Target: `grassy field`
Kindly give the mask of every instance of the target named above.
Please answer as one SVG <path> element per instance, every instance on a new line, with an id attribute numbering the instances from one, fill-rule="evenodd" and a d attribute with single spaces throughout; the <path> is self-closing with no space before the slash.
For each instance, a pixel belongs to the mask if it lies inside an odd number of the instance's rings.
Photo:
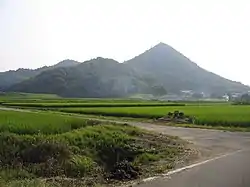
<path id="1" fill-rule="evenodd" d="M 130 180 L 157 173 L 173 168 L 176 161 L 182 157 L 185 149 L 184 142 L 178 139 L 178 138 L 155 134 L 126 125 L 121 125 L 110 123 L 103 123 L 86 120 L 73 116 L 54 114 L 47 112 L 29 112 L 7 111 L 0 110 L 0 185 L 3 186 L 75 186 L 94 186 L 96 183 L 107 184 Z M 164 160 L 164 165 L 161 164 Z"/>
<path id="2" fill-rule="evenodd" d="M 105 108 L 63 108 L 59 111 L 67 112 L 87 114 L 103 115 L 110 116 L 125 117 L 146 118 L 150 119 L 157 118 L 161 117 L 165 115 L 169 112 L 173 112 L 176 110 L 183 112 L 187 115 L 191 116 L 195 116 L 196 120 L 195 119 L 195 124 L 202 125 L 223 126 L 246 127 L 250 127 L 250 106 L 221 105 L 214 105 L 210 106 L 182 106 L 174 107 L 176 106 L 166 107 L 129 107 L 123 108 L 119 107 Z"/>

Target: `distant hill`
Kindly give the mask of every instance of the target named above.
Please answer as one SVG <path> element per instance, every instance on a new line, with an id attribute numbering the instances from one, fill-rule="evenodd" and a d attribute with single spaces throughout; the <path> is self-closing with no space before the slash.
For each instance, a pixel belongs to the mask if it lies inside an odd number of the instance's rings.
<path id="1" fill-rule="evenodd" d="M 211 94 L 215 93 L 219 94 L 223 94 L 229 92 L 244 92 L 250 90 L 250 88 L 238 82 L 231 81 L 208 71 L 200 67 L 189 59 L 168 45 L 163 43 L 159 43 L 159 44 L 140 55 L 124 63 L 142 75 L 149 76 L 154 79 L 161 83 L 167 90 L 169 92 L 177 93 L 181 90 L 193 90 L 199 92 L 203 92 Z"/>
<path id="2" fill-rule="evenodd" d="M 52 69 L 62 67 L 70 67 L 75 66 L 80 64 L 80 62 L 73 60 L 68 59 L 64 60 L 52 66 L 47 67 L 47 68 Z"/>
<path id="3" fill-rule="evenodd" d="M 44 71 L 56 68 L 63 67 L 68 67 L 73 66 L 79 64 L 79 62 L 72 60 L 66 60 L 59 62 L 59 63 L 52 66 L 44 66 L 44 67 L 33 70 L 31 69 L 19 69 L 15 71 L 11 70 L 11 71 L 4 72 L 0 72 L 0 90 L 4 90 L 13 85 L 19 83 L 32 77 L 34 77 Z"/>
<path id="4" fill-rule="evenodd" d="M 9 86 L 5 91 L 11 91 L 37 93 L 44 93 L 57 94 L 61 96 L 74 97 L 121 97 L 136 94 L 144 94 L 163 95 L 167 92 L 177 94 L 184 90 L 191 90 L 197 92 L 204 92 L 208 94 L 221 95 L 233 92 L 247 92 L 250 88 L 238 82 L 231 81 L 213 73 L 205 70 L 171 47 L 163 43 L 159 44 L 136 57 L 123 63 L 119 63 L 115 60 L 102 58 L 101 57 L 84 62 L 79 64 L 78 62 L 70 60 L 63 61 L 52 67 L 45 67 L 35 70 L 19 70 L 15 72 L 8 72 L 2 73 L 12 81 Z M 2 83 L 1 74 L 0 75 L 0 86 Z M 6 88 L 6 80 L 5 87 Z"/>
<path id="5" fill-rule="evenodd" d="M 71 67 L 65 68 L 58 68 L 42 72 L 42 73 L 37 76 L 10 87 L 9 91 L 14 91 L 34 93 L 51 93 L 57 94 L 62 96 L 73 97 L 116 97 L 125 96 L 131 94 L 144 92 L 149 93 L 154 93 L 154 87 L 157 87 L 159 91 L 159 85 L 153 83 L 149 85 L 146 80 L 142 77 L 138 76 L 136 72 L 124 64 L 119 64 L 118 62 L 111 59 L 105 59 L 99 57 L 99 58 L 84 62 L 79 65 Z"/>

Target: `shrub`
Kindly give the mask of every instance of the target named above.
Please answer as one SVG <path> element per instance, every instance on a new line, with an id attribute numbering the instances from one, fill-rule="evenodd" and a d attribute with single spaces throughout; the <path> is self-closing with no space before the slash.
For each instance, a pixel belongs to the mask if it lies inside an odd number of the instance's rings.
<path id="1" fill-rule="evenodd" d="M 97 165 L 92 159 L 92 158 L 81 155 L 74 155 L 66 164 L 66 174 L 67 176 L 76 177 L 81 177 L 85 176 L 94 171 L 97 166 Z"/>
<path id="2" fill-rule="evenodd" d="M 56 159 L 58 163 L 63 162 L 68 159 L 69 159 L 70 155 L 69 147 L 64 144 L 60 143 L 44 141 L 45 142 L 39 142 L 39 143 L 35 145 L 31 145 L 31 146 L 21 151 L 21 158 L 24 163 L 41 163 L 46 162 L 51 159 Z"/>
<path id="3" fill-rule="evenodd" d="M 96 175 L 103 177 L 110 177 L 114 179 L 132 179 L 137 178 L 142 171 L 140 167 L 138 168 L 134 167 L 133 163 L 146 164 L 154 161 L 159 153 L 164 151 L 170 143 L 170 138 L 159 136 L 137 129 L 128 125 L 108 124 L 97 125 L 101 122 L 89 121 L 85 121 L 80 125 L 72 123 L 71 128 L 76 130 L 74 130 L 58 134 L 48 134 L 42 130 L 41 133 L 32 135 L 22 135 L 6 132 L 0 132 L 0 171 L 14 171 L 8 175 L 0 172 L 0 177 L 3 176 L 7 179 L 29 179 L 38 177 L 49 178 L 58 176 L 65 177 L 84 178 L 96 178 Z"/>
<path id="4" fill-rule="evenodd" d="M 31 172 L 30 174 L 27 170 L 21 168 L 17 169 L 15 169 L 5 168 L 0 171 L 0 175 L 1 177 L 2 178 L 7 181 L 15 179 L 20 180 L 24 179 L 28 179 L 35 178 L 35 174 L 34 176 Z"/>

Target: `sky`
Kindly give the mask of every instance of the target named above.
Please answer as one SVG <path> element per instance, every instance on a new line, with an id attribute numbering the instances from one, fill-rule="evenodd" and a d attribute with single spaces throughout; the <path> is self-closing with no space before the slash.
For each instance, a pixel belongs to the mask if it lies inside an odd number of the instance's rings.
<path id="1" fill-rule="evenodd" d="M 250 65 L 250 0 L 244 0 L 122 0 L 4 0 L 0 0 L 0 71 L 13 70 L 20 68 L 37 68 L 46 65 L 53 65 L 65 59 L 73 59 L 82 62 L 99 56 L 107 58 L 112 58 L 120 62 L 128 60 L 161 42 L 168 44 L 189 58 L 200 66 L 208 70 L 230 79 L 250 85 L 250 75 L 249 71 Z"/>

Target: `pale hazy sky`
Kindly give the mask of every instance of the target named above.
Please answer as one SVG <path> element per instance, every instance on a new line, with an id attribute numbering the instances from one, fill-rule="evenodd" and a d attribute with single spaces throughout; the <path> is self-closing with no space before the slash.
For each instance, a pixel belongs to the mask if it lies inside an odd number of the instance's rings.
<path id="1" fill-rule="evenodd" d="M 250 85 L 250 75 L 249 71 L 250 65 L 250 0 L 128 0 L 0 0 L 0 71 L 20 68 L 35 68 L 56 63 L 67 58 L 82 61 L 99 56 L 115 59 L 122 62 L 131 58 L 158 43 L 163 42 L 170 45 L 181 52 L 202 67 L 228 78 Z"/>

